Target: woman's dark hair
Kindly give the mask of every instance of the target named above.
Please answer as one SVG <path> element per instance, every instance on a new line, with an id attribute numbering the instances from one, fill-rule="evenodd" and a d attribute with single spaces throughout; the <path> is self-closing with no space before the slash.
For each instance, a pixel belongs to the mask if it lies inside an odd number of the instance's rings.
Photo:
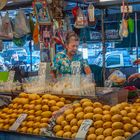
<path id="1" fill-rule="evenodd" d="M 68 32 L 66 36 L 66 40 L 65 43 L 68 44 L 72 41 L 70 40 L 79 41 L 79 38 L 77 34 L 73 31 L 69 32 Z"/>

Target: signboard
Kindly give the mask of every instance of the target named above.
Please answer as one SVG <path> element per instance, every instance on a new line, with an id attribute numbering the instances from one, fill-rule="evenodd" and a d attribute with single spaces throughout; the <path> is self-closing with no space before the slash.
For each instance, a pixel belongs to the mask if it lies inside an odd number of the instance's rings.
<path id="1" fill-rule="evenodd" d="M 105 32 L 105 36 L 107 41 L 118 40 L 120 40 L 121 39 L 119 35 L 119 30 L 111 29 L 110 30 L 106 30 Z M 90 39 L 93 41 L 101 41 L 102 40 L 102 36 L 101 32 L 94 31 L 90 31 Z"/>

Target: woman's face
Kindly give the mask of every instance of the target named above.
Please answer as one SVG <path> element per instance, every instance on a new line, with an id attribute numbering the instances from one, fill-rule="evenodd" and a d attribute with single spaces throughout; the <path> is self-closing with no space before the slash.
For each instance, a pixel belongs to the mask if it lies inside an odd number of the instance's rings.
<path id="1" fill-rule="evenodd" d="M 80 42 L 74 39 L 76 38 L 72 39 L 71 39 L 69 43 L 70 44 L 67 44 L 66 48 L 68 53 L 71 55 L 75 55 L 78 49 L 79 43 Z"/>

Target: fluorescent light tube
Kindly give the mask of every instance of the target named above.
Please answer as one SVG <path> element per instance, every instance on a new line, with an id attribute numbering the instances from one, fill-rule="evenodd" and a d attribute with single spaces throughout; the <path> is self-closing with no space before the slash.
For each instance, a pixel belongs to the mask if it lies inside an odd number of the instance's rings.
<path id="1" fill-rule="evenodd" d="M 118 1 L 116 0 L 98 0 L 101 2 L 105 2 L 114 1 Z"/>

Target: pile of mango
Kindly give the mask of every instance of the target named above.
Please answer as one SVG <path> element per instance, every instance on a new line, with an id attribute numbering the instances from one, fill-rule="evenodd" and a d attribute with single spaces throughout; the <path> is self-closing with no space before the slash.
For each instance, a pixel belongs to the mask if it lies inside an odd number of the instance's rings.
<path id="1" fill-rule="evenodd" d="M 94 102 L 88 99 L 82 99 L 80 102 L 73 105 L 73 108 L 67 110 L 60 116 L 56 119 L 56 124 L 53 129 L 53 131 L 57 137 L 68 138 L 72 138 L 72 139 L 76 138 L 76 135 L 84 119 L 89 119 L 93 120 L 93 124 L 92 124 L 87 133 L 86 138 L 88 140 L 124 140 L 129 137 L 140 129 L 140 99 L 136 99 L 138 100 L 133 104 L 129 104 L 125 102 L 118 104 L 117 105 L 112 107 L 108 105 L 104 105 L 98 102 Z"/>
<path id="2" fill-rule="evenodd" d="M 71 108 L 66 109 L 61 115 L 56 118 L 56 123 L 52 130 L 56 137 L 65 138 L 72 138 L 72 139 L 76 138 L 77 133 L 82 123 L 85 119 L 89 119 L 93 121 L 92 125 L 90 126 L 86 135 L 86 140 L 124 140 L 140 130 L 140 99 L 137 99 L 135 103 L 131 104 L 125 102 L 118 104 L 114 106 L 104 105 L 99 102 L 95 102 L 89 99 L 82 99 L 75 103 L 73 103 L 69 100 L 64 99 L 66 98 L 55 96 L 56 95 L 46 94 L 42 95 L 34 94 L 21 93 L 18 97 L 13 100 L 7 107 L 3 108 L 0 112 L 0 130 L 9 130 L 9 129 L 20 115 L 24 113 L 27 114 L 26 119 L 22 122 L 20 126 L 16 132 L 33 134 L 37 135 L 41 134 L 40 132 L 41 128 L 44 128 L 48 126 L 50 120 L 54 113 L 58 111 L 67 104 L 71 104 Z"/>
<path id="3" fill-rule="evenodd" d="M 60 98 L 54 95 L 48 94 L 41 95 L 35 94 L 31 94 L 21 93 L 18 97 L 13 100 L 11 104 L 10 104 L 5 108 L 0 111 L 0 130 L 9 130 L 10 127 L 16 120 L 21 114 L 27 114 L 27 118 L 22 123 L 18 129 L 17 131 L 20 132 L 25 133 L 36 134 L 40 134 L 40 129 L 46 127 L 47 127 L 49 120 L 52 116 L 54 112 L 59 110 L 61 108 L 67 104 L 71 102 L 65 99 L 66 98 L 60 97 Z"/>

